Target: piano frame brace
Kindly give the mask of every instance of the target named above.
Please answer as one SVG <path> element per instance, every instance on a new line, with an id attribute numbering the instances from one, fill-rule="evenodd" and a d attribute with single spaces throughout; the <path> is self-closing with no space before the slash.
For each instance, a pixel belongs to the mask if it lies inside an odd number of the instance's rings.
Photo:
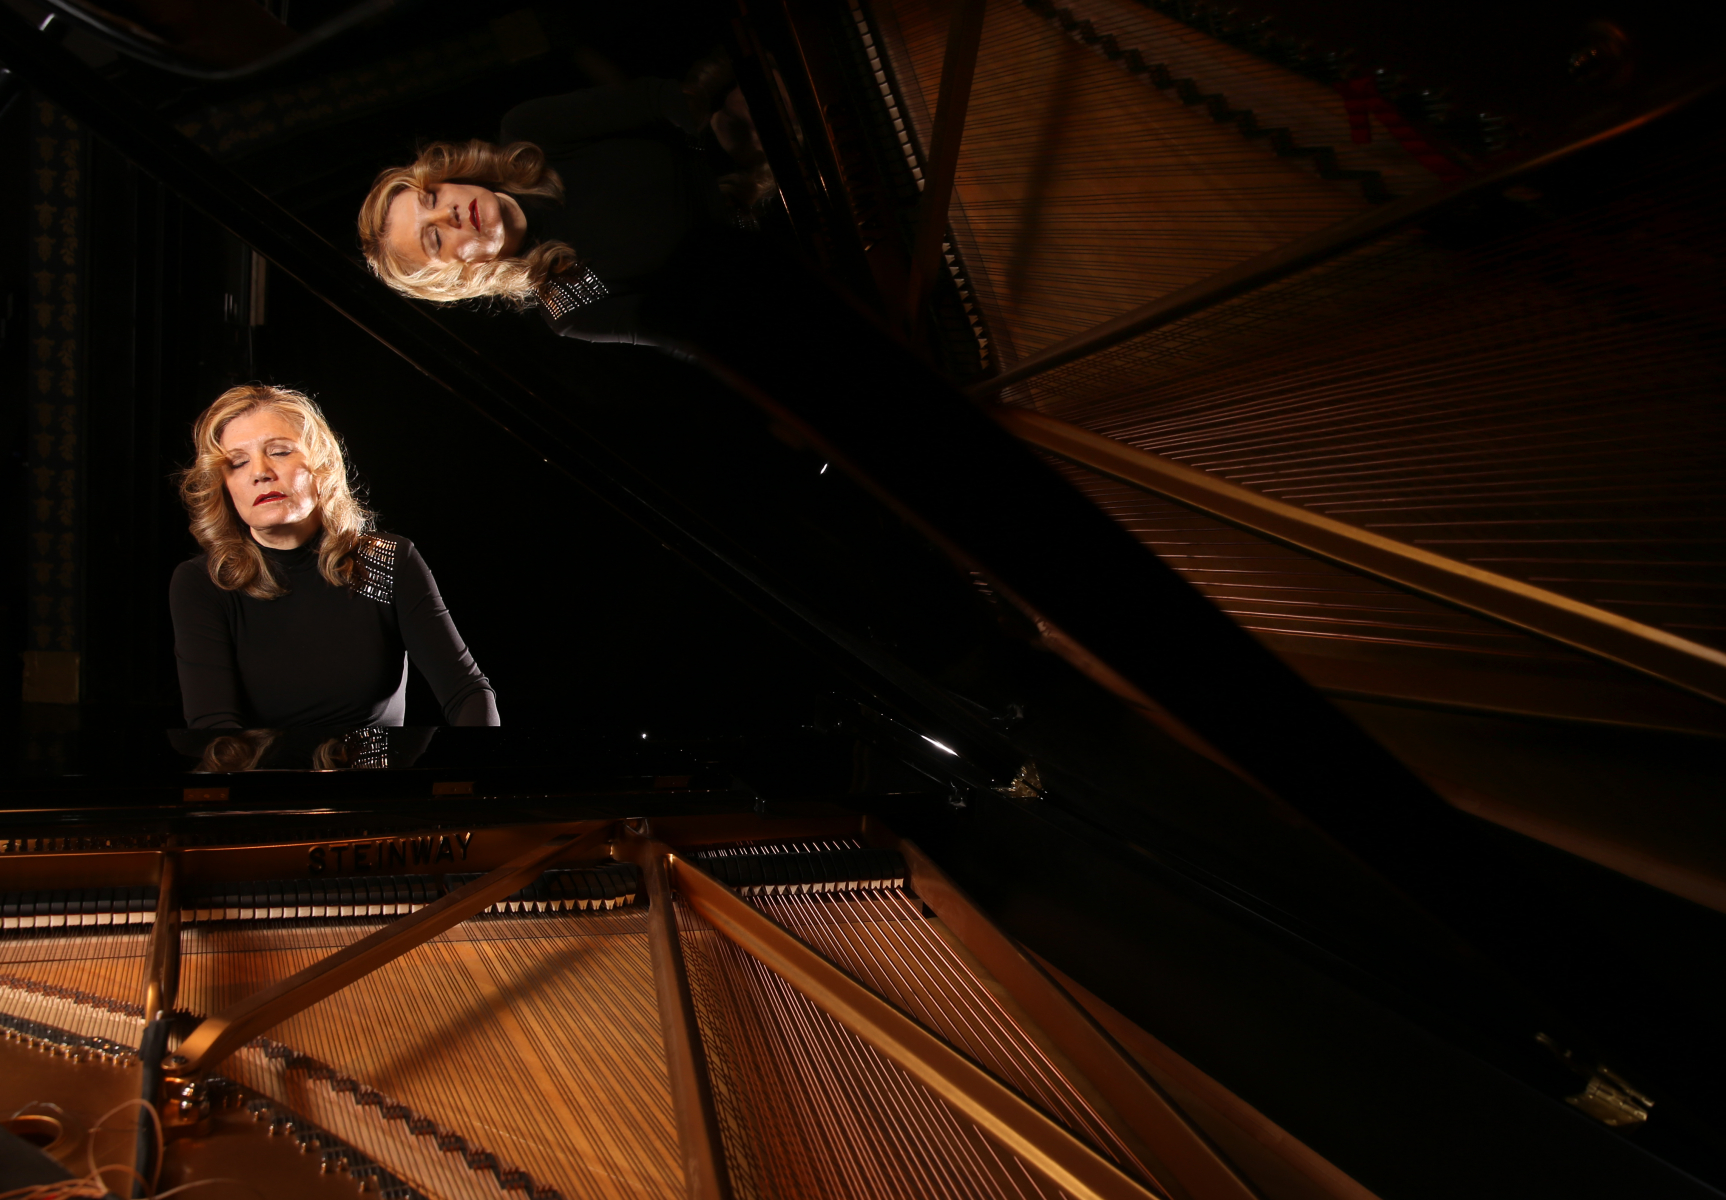
<path id="1" fill-rule="evenodd" d="M 673 850 L 662 842 L 626 827 L 613 846 L 614 856 L 640 866 L 648 896 L 647 922 L 656 993 L 664 1037 L 667 1067 L 689 1200 L 731 1200 L 730 1178 L 724 1162 L 722 1136 L 676 920 L 667 864 Z"/>

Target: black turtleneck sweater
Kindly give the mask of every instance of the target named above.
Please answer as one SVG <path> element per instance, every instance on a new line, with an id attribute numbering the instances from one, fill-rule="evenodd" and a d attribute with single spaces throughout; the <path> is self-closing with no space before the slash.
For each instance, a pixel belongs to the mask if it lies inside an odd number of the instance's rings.
<path id="1" fill-rule="evenodd" d="M 176 657 L 187 723 L 190 728 L 401 725 L 404 719 L 407 660 L 410 656 L 429 682 L 451 725 L 498 725 L 494 694 L 457 631 L 426 564 L 408 539 L 378 534 L 365 558 L 367 586 L 355 590 L 330 585 L 317 570 L 321 534 L 295 550 L 262 549 L 288 593 L 267 601 L 219 588 L 209 577 L 205 556 L 200 555 L 178 566 L 169 588 Z"/>
<path id="2" fill-rule="evenodd" d="M 573 247 L 581 262 L 607 289 L 609 296 L 552 325 L 558 332 L 593 340 L 631 340 L 640 297 L 659 283 L 680 250 L 697 234 L 726 225 L 728 209 L 702 151 L 688 140 L 695 126 L 677 82 L 649 78 L 618 86 L 596 88 L 532 101 L 513 108 L 502 120 L 502 141 L 528 141 L 538 145 L 563 181 L 563 203 L 518 195 L 528 225 L 521 253 L 544 241 L 561 241 Z"/>

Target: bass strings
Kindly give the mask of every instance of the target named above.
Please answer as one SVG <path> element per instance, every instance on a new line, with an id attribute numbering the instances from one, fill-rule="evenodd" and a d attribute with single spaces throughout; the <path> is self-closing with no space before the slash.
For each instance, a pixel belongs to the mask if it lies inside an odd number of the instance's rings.
<path id="1" fill-rule="evenodd" d="M 965 1052 L 1115 1162 L 1149 1182 L 1151 1174 L 1091 1103 L 922 915 L 920 906 L 899 889 L 887 891 L 755 897 L 754 905 Z"/>
<path id="2" fill-rule="evenodd" d="M 712 1056 L 716 1097 L 729 1111 L 721 1115 L 728 1161 L 736 1161 L 733 1139 L 745 1139 L 750 1194 L 763 1196 L 880 1197 L 919 1195 L 1032 1198 L 1060 1194 L 1004 1163 L 976 1127 L 960 1120 L 937 1098 L 810 1003 L 779 976 L 713 932 L 699 917 L 680 905 L 679 922 L 704 1043 L 725 1045 L 725 1053 Z"/>
<path id="3" fill-rule="evenodd" d="M 116 928 L 86 927 L 45 936 L 34 931 L 14 930 L 0 933 L 0 1012 L 85 1037 L 100 1037 L 125 1046 L 137 1047 L 143 1025 L 141 1014 L 151 925 Z"/>

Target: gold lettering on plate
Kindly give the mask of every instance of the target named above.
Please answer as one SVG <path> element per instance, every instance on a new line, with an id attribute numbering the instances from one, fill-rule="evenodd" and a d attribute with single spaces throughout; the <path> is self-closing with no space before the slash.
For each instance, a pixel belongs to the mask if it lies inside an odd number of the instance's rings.
<path id="1" fill-rule="evenodd" d="M 308 848 L 307 874 L 314 876 L 329 874 L 347 875 L 396 870 L 405 871 L 412 867 L 434 867 L 441 863 L 458 864 L 467 860 L 473 836 L 472 831 L 457 834 L 429 835 L 399 838 L 385 838 L 313 845 Z"/>

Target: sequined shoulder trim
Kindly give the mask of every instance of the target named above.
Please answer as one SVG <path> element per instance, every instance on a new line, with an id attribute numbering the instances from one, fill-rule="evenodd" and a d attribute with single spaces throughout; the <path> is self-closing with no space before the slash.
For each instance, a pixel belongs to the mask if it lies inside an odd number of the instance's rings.
<path id="1" fill-rule="evenodd" d="M 315 753 L 315 765 L 321 769 L 343 768 L 350 769 L 386 769 L 389 765 L 389 739 L 387 730 L 372 725 L 347 732 L 338 738 L 331 738 L 320 745 Z"/>
<path id="2" fill-rule="evenodd" d="M 392 540 L 376 537 L 366 537 L 361 540 L 355 550 L 355 567 L 352 590 L 355 594 L 386 604 L 393 602 L 394 573 L 397 544 Z"/>
<path id="3" fill-rule="evenodd" d="M 537 291 L 538 299 L 552 320 L 559 320 L 580 308 L 596 303 L 609 295 L 609 290 L 600 278 L 588 268 L 581 267 L 561 275 L 555 280 L 541 286 Z"/>

